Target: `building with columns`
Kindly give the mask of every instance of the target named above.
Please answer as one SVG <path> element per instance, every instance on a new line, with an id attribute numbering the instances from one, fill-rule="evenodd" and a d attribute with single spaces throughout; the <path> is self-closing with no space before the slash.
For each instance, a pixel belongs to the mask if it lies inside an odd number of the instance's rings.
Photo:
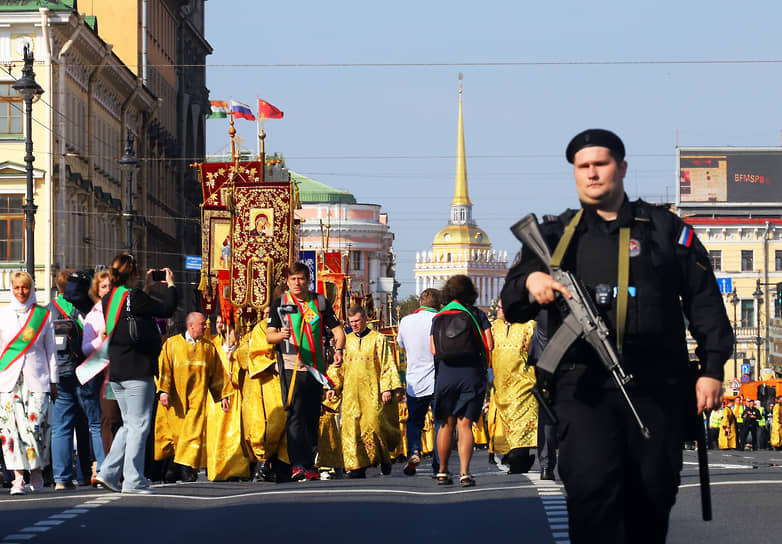
<path id="1" fill-rule="evenodd" d="M 342 255 L 342 270 L 351 276 L 351 292 L 358 294 L 372 294 L 376 308 L 380 310 L 395 305 L 397 286 L 395 279 L 395 256 L 392 246 L 394 236 L 388 225 L 388 215 L 382 212 L 379 204 L 359 203 L 351 193 L 338 190 L 290 170 L 290 178 L 298 184 L 302 209 L 296 211 L 296 215 L 303 220 L 301 224 L 301 250 L 321 250 L 340 251 Z"/>
<path id="2" fill-rule="evenodd" d="M 449 276 L 463 274 L 469 276 L 480 293 L 476 305 L 486 308 L 499 297 L 507 270 L 507 252 L 500 253 L 493 249 L 487 233 L 479 228 L 472 217 L 472 203 L 469 196 L 467 177 L 463 119 L 462 87 L 460 82 L 459 97 L 457 146 L 457 156 L 454 197 L 451 203 L 449 220 L 447 226 L 435 234 L 431 249 L 417 253 L 415 271 L 417 296 L 426 288 L 441 288 Z"/>
<path id="3" fill-rule="evenodd" d="M 199 208 L 200 186 L 189 165 L 205 155 L 204 113 L 209 111 L 205 59 L 212 49 L 204 39 L 204 0 L 94 0 L 77 4 L 76 0 L 22 1 L 0 3 L 0 62 L 6 67 L 0 78 L 0 136 L 0 222 L 7 226 L 0 240 L 0 303 L 11 299 L 9 275 L 33 260 L 38 301 L 48 303 L 57 271 L 66 268 L 89 268 L 108 264 L 112 256 L 130 246 L 143 268 L 171 267 L 182 281 L 185 255 L 200 252 Z M 45 92 L 32 108 L 34 157 L 35 248 L 32 256 L 25 253 L 25 218 L 21 209 L 26 189 L 24 132 L 21 99 L 11 86 L 21 73 L 23 46 L 29 46 L 33 54 L 36 81 Z M 129 175 L 121 170 L 118 160 L 123 154 L 129 133 L 134 139 L 134 151 L 139 166 Z"/>

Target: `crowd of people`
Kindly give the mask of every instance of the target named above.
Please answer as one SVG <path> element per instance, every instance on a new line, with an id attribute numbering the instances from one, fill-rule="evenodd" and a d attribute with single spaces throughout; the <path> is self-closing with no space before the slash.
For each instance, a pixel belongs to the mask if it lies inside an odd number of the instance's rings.
<path id="1" fill-rule="evenodd" d="M 165 321 L 176 309 L 177 294 L 170 269 L 162 281 L 154 281 L 150 270 L 138 288 L 140 274 L 133 256 L 123 252 L 93 277 L 89 293 L 93 306 L 84 314 L 64 296 L 71 271 L 63 271 L 56 278 L 59 293 L 47 309 L 36 304 L 32 278 L 20 271 L 12 279 L 14 302 L 1 311 L 0 434 L 5 482 L 15 496 L 51 485 L 59 492 L 84 484 L 127 493 L 151 494 L 150 481 L 194 482 L 203 468 L 210 480 L 250 479 L 277 482 L 341 477 L 365 479 L 369 466 L 389 475 L 394 461 L 403 463 L 402 473 L 413 476 L 424 458 L 432 457 L 432 477 L 441 485 L 454 484 L 449 462 L 453 450 L 458 450 L 458 484 L 467 487 L 477 484 L 469 469 L 474 447 L 488 447 L 514 473 L 527 472 L 535 460 L 529 449 L 538 446 L 538 406 L 530 391 L 535 382 L 534 370 L 526 360 L 536 323 L 507 324 L 499 303 L 495 322 L 474 305 L 478 293 L 468 276 L 451 277 L 442 290 L 428 289 L 420 295 L 420 307 L 402 320 L 393 336 L 374 331 L 362 306 L 350 306 L 343 324 L 324 295 L 309 292 L 309 268 L 295 263 L 256 325 L 240 336 L 217 315 L 213 329 L 202 312 L 188 314 L 183 333 L 166 335 Z M 442 341 L 445 329 L 461 318 L 467 345 L 458 338 Z M 554 479 L 552 465 L 543 476 Z"/>
<path id="2" fill-rule="evenodd" d="M 475 440 L 485 420 L 490 448 L 514 472 L 528 472 L 533 461 L 530 449 L 537 446 L 542 478 L 554 478 L 554 462 L 566 490 L 570 542 L 664 542 L 681 478 L 683 444 L 698 432 L 697 415 L 707 412 L 711 438 L 722 447 L 779 447 L 779 398 L 772 407 L 738 399 L 721 409 L 725 362 L 733 349 L 733 334 L 707 252 L 690 226 L 663 206 L 628 199 L 623 186 L 628 167 L 623 141 L 611 131 L 590 128 L 572 138 L 564 153 L 573 170 L 580 208 L 543 218 L 535 237 L 527 238 L 503 285 L 497 320 L 492 324 L 475 303 L 477 293 L 468 276 L 451 276 L 440 293 L 421 293 L 421 307 L 401 321 L 396 341 L 408 357 L 405 389 L 389 338 L 371 329 L 361 306 L 348 309 L 349 333 L 325 297 L 309 292 L 309 268 L 294 263 L 261 320 L 245 335 L 222 327 L 209 339 L 203 314 L 188 315 L 186 332 L 162 340 L 153 318 L 168 318 L 174 310 L 176 294 L 170 270 L 157 282 L 147 273 L 144 289 L 134 288 L 139 275 L 133 256 L 120 254 L 110 266 L 106 294 L 93 284 L 95 328 L 101 340 L 82 344 L 83 352 L 96 352 L 73 370 L 62 359 L 72 342 L 63 321 L 74 317 L 65 303 L 47 309 L 36 305 L 32 279 L 22 272 L 13 275 L 13 303 L 0 311 L 0 432 L 5 466 L 13 471 L 11 494 L 40 489 L 51 456 L 56 488 L 72 486 L 70 428 L 87 428 L 78 443 L 92 445 L 80 457 L 96 462 L 95 485 L 129 493 L 151 493 L 147 479 L 194 480 L 205 465 L 209 479 L 252 478 L 268 481 L 315 480 L 324 472 L 362 479 L 371 465 L 388 474 L 401 442 L 406 444 L 404 475 L 416 474 L 427 446 L 433 450 L 432 473 L 438 485 L 454 485 L 450 461 L 454 439 L 459 456 L 459 485 L 477 485 L 469 467 Z M 100 461 L 94 407 L 97 399 L 115 399 L 118 410 L 102 412 L 100 425 L 105 457 Z M 559 424 L 543 418 L 537 398 L 549 401 Z M 691 365 L 685 331 L 696 340 L 698 365 Z M 405 433 L 400 428 L 400 399 L 407 412 Z M 437 428 L 435 444 L 428 444 L 427 426 Z M 79 403 L 86 425 L 69 408 Z M 572 309 L 594 314 L 579 322 Z"/>
<path id="3" fill-rule="evenodd" d="M 760 399 L 756 400 L 737 396 L 723 401 L 723 407 L 704 413 L 704 420 L 708 430 L 708 445 L 710 449 L 761 450 L 777 450 L 782 449 L 782 395 L 774 398 L 772 394 L 765 403 Z"/>

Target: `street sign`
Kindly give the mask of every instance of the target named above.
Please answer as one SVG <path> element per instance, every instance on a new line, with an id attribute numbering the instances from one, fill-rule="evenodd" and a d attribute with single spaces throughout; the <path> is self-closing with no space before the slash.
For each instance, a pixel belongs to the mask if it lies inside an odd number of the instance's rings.
<path id="1" fill-rule="evenodd" d="M 185 258 L 185 270 L 201 270 L 202 266 L 202 257 L 198 256 L 186 255 Z"/>
<path id="2" fill-rule="evenodd" d="M 727 294 L 732 293 L 733 289 L 732 284 L 732 278 L 727 277 L 716 278 L 720 288 L 720 292 L 723 294 Z"/>
<path id="3" fill-rule="evenodd" d="M 732 381 L 731 388 L 734 389 L 738 389 L 740 388 L 740 384 L 738 380 L 739 379 L 734 378 L 733 383 Z"/>
<path id="4" fill-rule="evenodd" d="M 743 383 L 747 383 L 750 381 L 749 376 L 748 374 L 743 374 L 741 377 L 741 382 Z"/>
<path id="5" fill-rule="evenodd" d="M 744 374 L 749 374 L 751 370 L 749 364 L 742 364 L 741 367 L 741 373 Z"/>

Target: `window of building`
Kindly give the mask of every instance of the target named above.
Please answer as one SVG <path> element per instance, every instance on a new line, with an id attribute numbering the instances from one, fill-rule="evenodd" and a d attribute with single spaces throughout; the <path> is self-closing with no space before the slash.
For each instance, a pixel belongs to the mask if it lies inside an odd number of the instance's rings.
<path id="1" fill-rule="evenodd" d="M 714 271 L 721 271 L 722 269 L 721 263 L 722 259 L 722 250 L 710 250 L 709 255 L 712 265 Z"/>
<path id="2" fill-rule="evenodd" d="M 362 270 L 362 256 L 361 252 L 355 251 L 351 253 L 351 269 L 355 271 Z"/>
<path id="3" fill-rule="evenodd" d="M 741 250 L 741 271 L 754 271 L 754 254 L 753 250 Z"/>
<path id="4" fill-rule="evenodd" d="M 0 262 L 24 262 L 24 216 L 22 207 L 23 203 L 23 195 L 0 195 Z"/>
<path id="5" fill-rule="evenodd" d="M 751 299 L 740 300 L 741 314 L 741 319 L 740 326 L 745 328 L 750 327 L 755 327 L 756 325 L 754 320 L 755 312 L 755 301 Z"/>
<path id="6" fill-rule="evenodd" d="M 775 250 L 775 270 L 778 271 L 782 271 L 782 250 Z"/>
<path id="7" fill-rule="evenodd" d="M 12 83 L 0 83 L 0 134 L 19 135 L 23 134 L 22 125 L 22 100 L 18 93 L 11 87 Z"/>

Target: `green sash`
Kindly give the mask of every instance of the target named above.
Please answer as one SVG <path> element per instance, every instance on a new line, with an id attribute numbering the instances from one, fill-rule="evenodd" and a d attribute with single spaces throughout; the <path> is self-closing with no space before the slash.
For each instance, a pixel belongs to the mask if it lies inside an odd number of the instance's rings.
<path id="1" fill-rule="evenodd" d="M 123 285 L 115 288 L 110 297 L 105 319 L 106 319 L 106 334 L 107 338 L 110 337 L 119 320 L 120 313 L 123 306 L 128 295 L 129 289 Z"/>
<path id="2" fill-rule="evenodd" d="M 287 291 L 284 297 L 284 304 L 296 304 L 299 310 L 296 314 L 289 314 L 293 342 L 297 350 L 300 361 L 307 365 L 315 367 L 318 371 L 325 374 L 326 371 L 322 346 L 322 320 L 314 296 L 310 293 L 310 299 L 305 303 L 300 302 Z M 303 317 L 306 311 L 310 316 L 309 321 Z"/>
<path id="3" fill-rule="evenodd" d="M 61 293 L 53 302 L 54 306 L 67 318 L 70 318 L 73 313 L 73 304 L 65 299 Z M 82 330 L 83 328 L 83 323 L 78 319 L 73 319 Z"/>
<path id="4" fill-rule="evenodd" d="M 25 354 L 27 350 L 31 347 L 41 332 L 50 312 L 46 308 L 35 305 L 29 315 L 27 320 L 15 336 L 9 343 L 0 357 L 0 372 L 7 370 L 12 364 Z"/>

